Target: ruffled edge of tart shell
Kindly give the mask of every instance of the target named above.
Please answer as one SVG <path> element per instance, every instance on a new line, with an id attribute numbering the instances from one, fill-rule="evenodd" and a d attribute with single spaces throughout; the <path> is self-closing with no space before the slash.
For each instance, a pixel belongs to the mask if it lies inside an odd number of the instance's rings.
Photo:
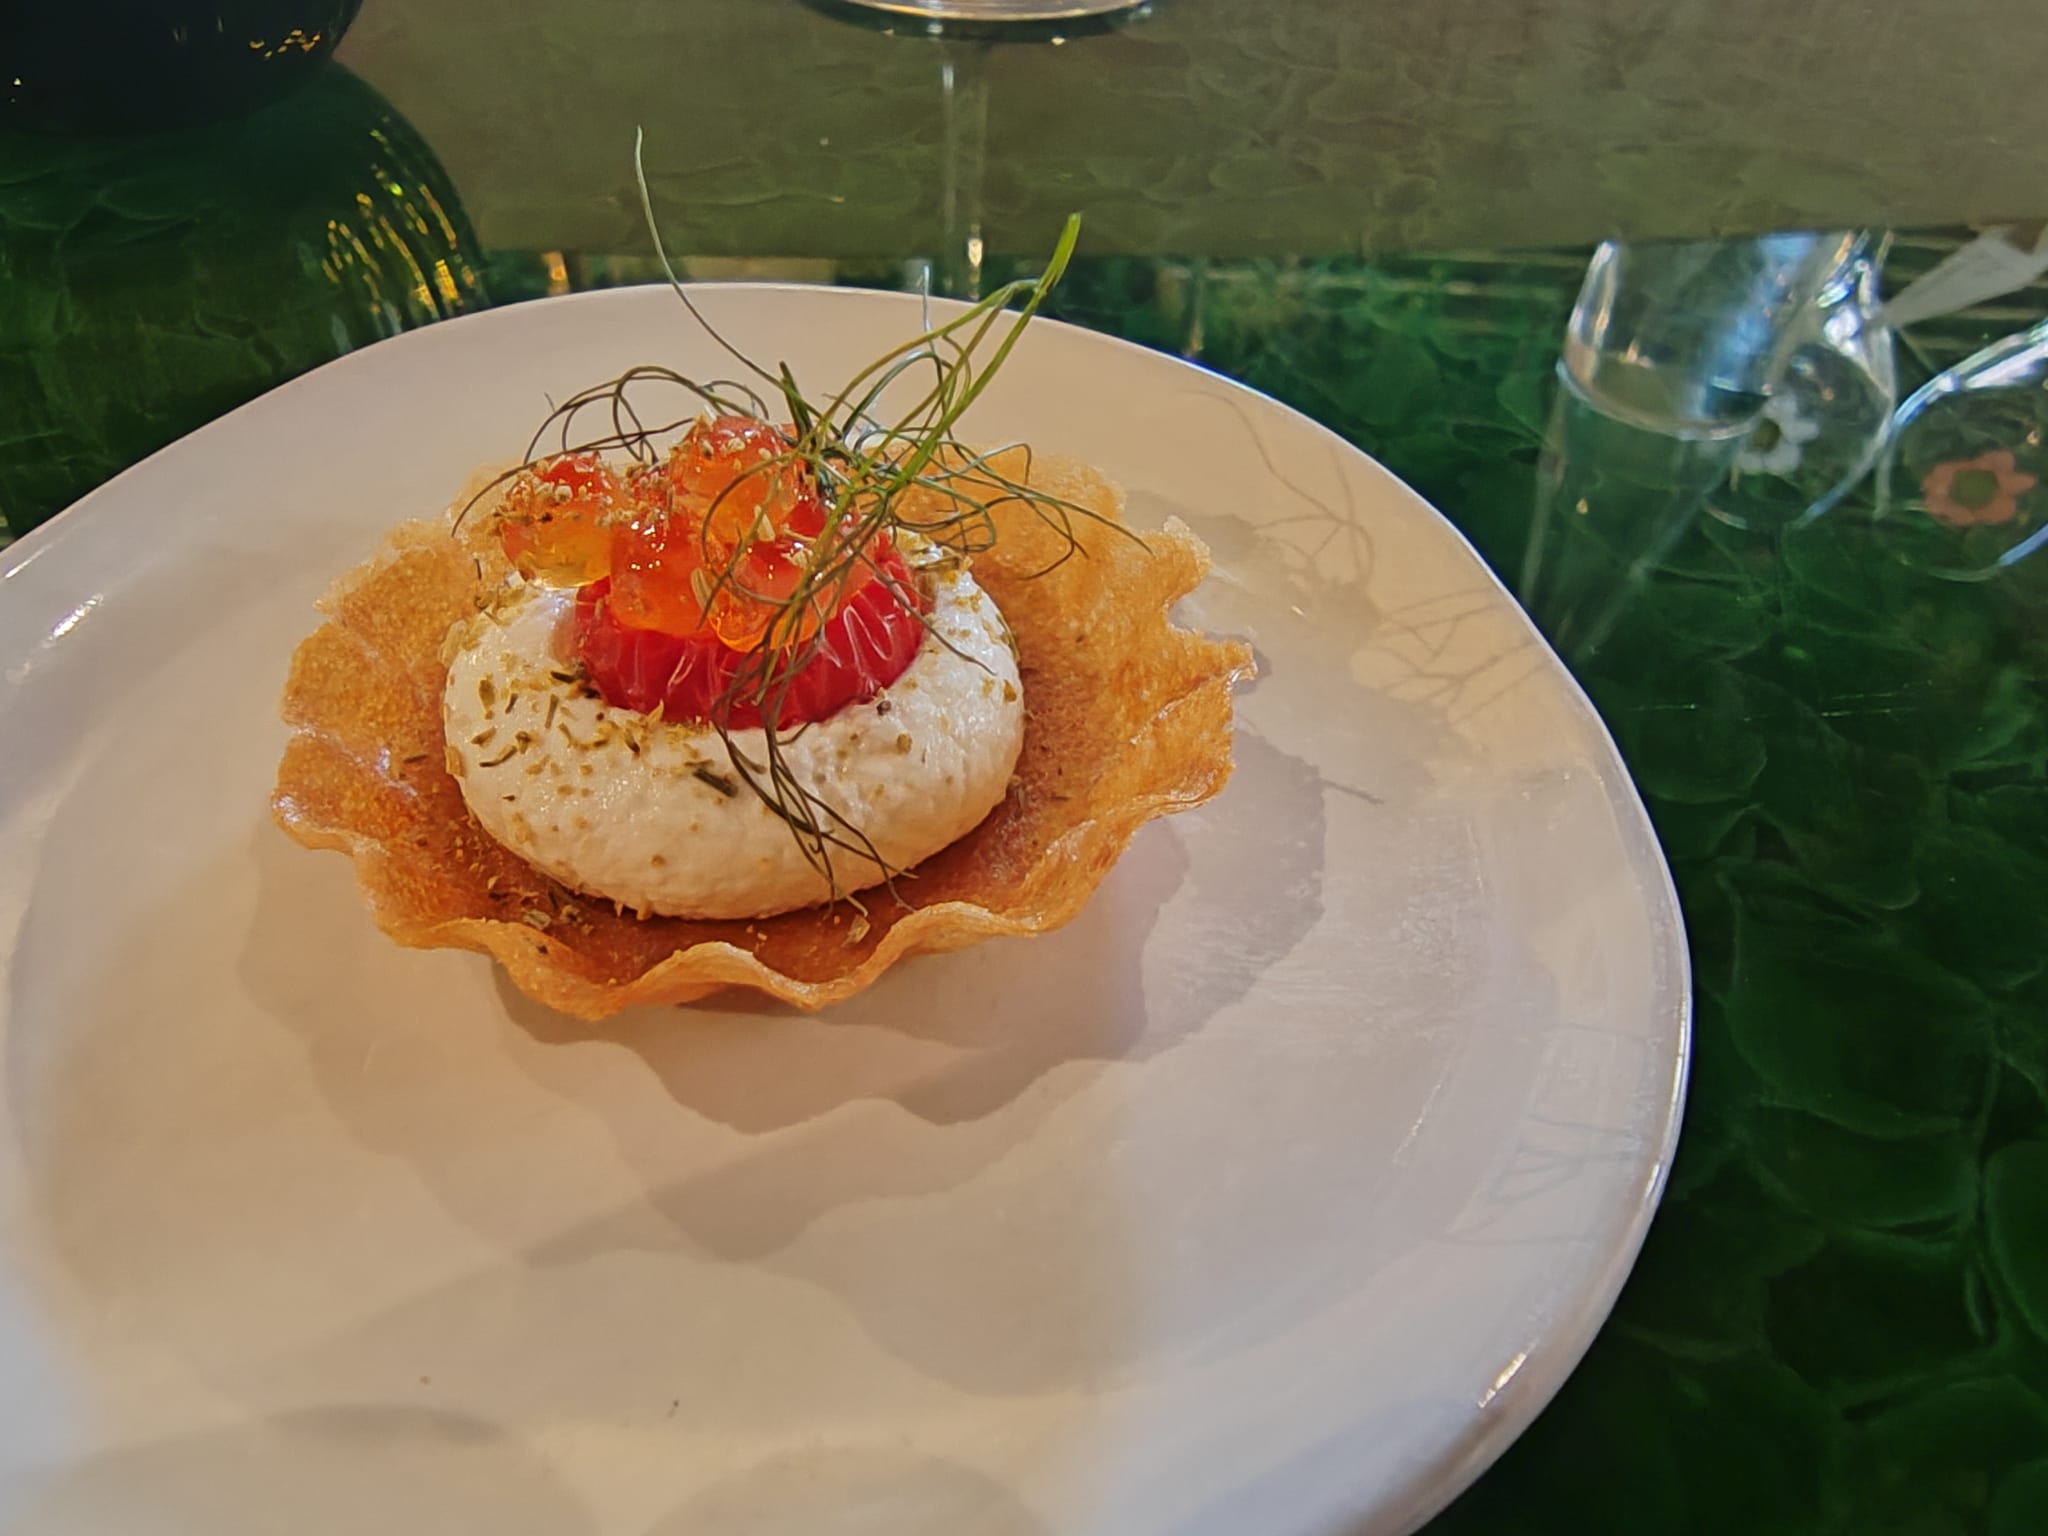
<path id="1" fill-rule="evenodd" d="M 1143 772 L 1134 782 L 1124 768 L 1067 778 L 1045 736 L 1088 727 L 1065 707 L 1033 710 L 1013 792 L 980 827 L 919 869 L 949 861 L 948 884 L 972 886 L 971 844 L 1001 845 L 1027 796 L 1053 794 L 1076 809 L 1051 820 L 1012 879 L 919 906 L 917 878 L 903 882 L 908 910 L 879 888 L 865 898 L 874 920 L 864 942 L 847 937 L 861 924 L 842 903 L 740 925 L 648 919 L 684 931 L 709 927 L 794 938 L 813 956 L 844 954 L 844 968 L 807 976 L 790 974 L 730 938 L 700 937 L 628 976 L 598 978 L 564 959 L 565 936 L 522 918 L 429 910 L 396 861 L 440 858 L 439 874 L 460 877 L 445 849 L 423 854 L 420 836 L 406 836 L 409 801 L 447 789 L 476 837 L 481 837 L 442 761 L 402 737 L 429 703 L 438 729 L 443 637 L 506 573 L 482 516 L 455 533 L 448 519 L 404 524 L 320 602 L 329 619 L 298 648 L 281 711 L 292 730 L 271 804 L 278 823 L 302 845 L 348 853 L 376 923 L 403 946 L 461 948 L 492 956 L 524 994 L 550 1007 L 594 1021 L 632 1006 L 691 1003 L 728 987 L 746 987 L 807 1010 L 855 996 L 906 955 L 959 949 L 990 937 L 1045 934 L 1075 917 L 1144 823 L 1211 799 L 1231 775 L 1232 687 L 1253 673 L 1252 653 L 1242 641 L 1213 639 L 1173 625 L 1168 611 L 1208 573 L 1208 549 L 1176 519 L 1135 541 L 1120 531 L 1122 493 L 1094 471 L 1067 461 L 1020 456 L 1032 484 L 1088 507 L 1101 520 L 1076 529 L 1084 556 L 1042 571 L 1067 543 L 1027 511 L 1001 513 L 996 547 L 974 558 L 974 573 L 1002 610 L 1018 645 L 1028 705 L 1060 704 L 1090 689 L 1133 728 L 1119 743 Z M 1089 677 L 1049 675 L 1042 664 L 1065 648 Z M 1114 788 L 1094 802 L 1085 798 L 1096 785 Z"/>

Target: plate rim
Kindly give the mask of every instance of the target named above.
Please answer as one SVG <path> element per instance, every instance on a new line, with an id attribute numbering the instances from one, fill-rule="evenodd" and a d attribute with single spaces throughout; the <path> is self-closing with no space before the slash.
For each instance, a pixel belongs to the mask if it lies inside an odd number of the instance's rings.
<path id="1" fill-rule="evenodd" d="M 1408 1532 L 1422 1526 L 1470 1488 L 1547 1408 L 1599 1337 L 1635 1264 L 1664 1195 L 1684 1119 L 1693 1054 L 1696 990 L 1683 906 L 1647 804 L 1609 727 L 1584 688 L 1498 574 L 1450 517 L 1374 456 L 1305 412 L 1193 359 L 1041 313 L 1029 325 L 1060 334 L 1069 345 L 1109 347 L 1171 372 L 1185 370 L 1266 412 L 1279 412 L 1370 472 L 1426 516 L 1450 539 L 1542 653 L 1590 734 L 1588 745 L 1610 765 L 1609 800 L 1641 836 L 1652 868 L 1640 868 L 1647 899 L 1668 921 L 1652 923 L 1671 940 L 1671 1020 L 1645 1038 L 1670 1045 L 1670 1087 L 1656 1104 L 1659 1118 L 1626 1220 L 1570 1303 L 1519 1357 L 1508 1380 L 1472 1408 L 1458 1432 L 1445 1437 L 1389 1486 L 1378 1510 Z M 393 349 L 448 345 L 447 335 L 477 333 L 525 310 L 642 304 L 673 286 L 658 280 L 513 301 L 403 331 L 308 369 L 161 446 L 0 550 L 0 603 L 6 602 L 5 584 L 103 518 L 122 516 L 125 485 L 167 454 L 187 452 L 240 415 L 274 403 L 373 353 L 392 363 Z M 732 292 L 817 302 L 965 310 L 968 302 L 896 290 L 806 282 L 734 280 L 679 284 L 694 300 Z"/>

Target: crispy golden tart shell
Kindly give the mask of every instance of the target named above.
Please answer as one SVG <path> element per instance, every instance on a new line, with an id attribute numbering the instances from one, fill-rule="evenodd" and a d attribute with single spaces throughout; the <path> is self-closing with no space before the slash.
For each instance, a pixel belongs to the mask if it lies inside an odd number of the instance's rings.
<path id="1" fill-rule="evenodd" d="M 464 948 L 492 955 L 527 996 L 592 1020 L 633 1005 L 691 1002 L 726 986 L 748 987 L 806 1009 L 851 997 L 909 953 L 955 949 L 994 935 L 1044 934 L 1075 916 L 1144 821 L 1203 803 L 1231 773 L 1231 686 L 1253 666 L 1246 645 L 1198 636 L 1169 622 L 1169 608 L 1198 584 L 1209 565 L 1206 548 L 1181 526 L 1143 535 L 1143 546 L 1113 528 L 1075 519 L 1079 554 L 1060 562 L 1070 542 L 1025 506 L 1000 509 L 995 547 L 974 557 L 974 576 L 998 603 L 1016 638 L 1028 718 L 1011 794 L 974 830 L 896 882 L 900 901 L 880 888 L 866 895 L 867 919 L 845 903 L 744 922 L 637 917 L 553 884 L 479 829 L 446 767 L 441 710 L 444 637 L 506 573 L 490 537 L 452 532 L 449 520 L 405 525 L 321 603 L 328 620 L 295 652 L 281 712 L 291 730 L 272 805 L 279 823 L 302 844 L 349 853 L 376 922 L 402 945 Z M 1091 469 L 1040 457 L 1029 468 L 1032 484 L 1116 521 L 1122 496 Z"/>

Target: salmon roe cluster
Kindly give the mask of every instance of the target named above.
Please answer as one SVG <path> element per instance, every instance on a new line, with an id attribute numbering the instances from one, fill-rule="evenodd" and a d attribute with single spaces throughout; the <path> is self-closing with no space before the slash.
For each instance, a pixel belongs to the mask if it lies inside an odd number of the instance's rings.
<path id="1" fill-rule="evenodd" d="M 740 728 L 767 723 L 780 728 L 823 718 L 846 704 L 871 697 L 907 669 L 923 637 L 918 595 L 907 565 L 885 534 L 849 559 L 853 529 L 831 516 L 808 468 L 792 456 L 793 437 L 783 429 L 747 416 L 699 419 L 663 461 L 619 471 L 594 454 L 567 454 L 540 462 L 513 478 L 500 512 L 500 537 L 507 557 L 530 582 L 578 589 L 575 627 L 578 649 L 593 685 L 614 706 Z M 749 666 L 769 646 L 803 656 L 795 670 Z M 773 687 L 735 688 L 738 676 L 764 678 L 773 672 Z"/>

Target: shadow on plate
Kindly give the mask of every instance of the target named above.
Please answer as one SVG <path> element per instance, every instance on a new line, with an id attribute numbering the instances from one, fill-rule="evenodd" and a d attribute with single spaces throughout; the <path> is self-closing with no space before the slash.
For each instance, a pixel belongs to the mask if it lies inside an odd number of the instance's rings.
<path id="1" fill-rule="evenodd" d="M 1170 1048 L 1247 993 L 1260 975 L 1297 945 L 1320 916 L 1323 843 L 1322 781 L 1310 766 L 1242 730 L 1235 742 L 1236 772 L 1220 806 L 1144 829 L 1077 920 L 1041 939 L 993 941 L 955 954 L 907 960 L 857 998 L 815 1015 L 736 991 L 687 1009 L 639 1009 L 591 1023 L 534 1004 L 498 972 L 494 981 L 509 1018 L 542 1044 L 609 1043 L 637 1055 L 679 1104 L 737 1130 L 765 1132 L 803 1123 L 851 1101 L 886 1098 L 938 1126 L 978 1119 L 1016 1101 L 1035 1083 L 1067 1062 L 1140 1061 Z M 1156 931 L 1167 903 L 1179 902 L 1170 934 Z"/>
<path id="2" fill-rule="evenodd" d="M 675 1102 L 699 1117 L 761 1139 L 746 1157 L 686 1172 L 677 1166 L 675 1130 L 653 1115 L 619 1116 L 593 1097 L 589 1104 L 644 1184 L 648 1201 L 694 1243 L 731 1260 L 758 1260 L 779 1252 L 835 1209 L 865 1200 L 927 1195 L 972 1179 L 1032 1134 L 1095 1070 L 1144 1062 L 1172 1049 L 1237 1000 L 1313 928 L 1321 913 L 1323 787 L 1311 767 L 1241 732 L 1229 802 L 1143 831 L 1077 920 L 1043 939 L 1001 941 L 901 964 L 865 994 L 817 1015 L 782 1007 L 641 1009 L 593 1024 L 540 1007 L 495 978 L 508 1018 L 547 1047 L 609 1046 L 632 1054 Z M 641 1213 L 626 1212 L 561 1236 L 535 1256 L 557 1263 L 650 1242 Z M 836 1119 L 855 1104 L 894 1104 L 928 1126 L 950 1131 L 942 1143 L 876 1116 Z M 517 1051 L 511 1059 L 555 1091 L 577 1092 L 546 1055 Z"/>
<path id="3" fill-rule="evenodd" d="M 841 1536 L 1050 1536 L 1050 1529 L 1005 1489 L 970 1467 L 892 1447 L 836 1447 L 778 1456 L 708 1487 L 650 1527 L 645 1536 L 793 1536 L 797 1533 L 829 1532 Z"/>
<path id="4" fill-rule="evenodd" d="M 146 1531 L 155 1536 L 230 1536 L 236 1532 L 291 1530 L 298 1536 L 334 1536 L 382 1528 L 408 1531 L 489 1530 L 496 1536 L 574 1536 L 599 1529 L 591 1514 L 533 1451 L 482 1420 L 414 1407 L 378 1406 L 293 1411 L 251 1420 L 229 1428 L 111 1450 L 60 1469 L 24 1489 L 15 1516 L 0 1527 L 11 1536 L 87 1536 Z"/>
<path id="5" fill-rule="evenodd" d="M 1125 1059 L 1163 1049 L 1179 1031 L 1179 1020 L 1149 1029 L 1141 958 L 1163 907 L 1186 878 L 1188 857 L 1169 829 L 1148 829 L 1125 856 L 1080 919 L 1041 939 L 995 941 L 943 956 L 917 957 L 896 966 L 867 992 L 820 1013 L 808 1013 L 736 990 L 685 1008 L 637 1008 L 603 1021 L 585 1021 L 528 1000 L 499 970 L 493 981 L 508 1016 L 537 1041 L 554 1047 L 601 1041 L 635 1054 L 679 1105 L 743 1132 L 762 1133 L 799 1125 L 855 1100 L 888 1099 L 937 1126 L 977 1120 L 1013 1102 L 1036 1081 L 1066 1062 Z"/>
<path id="6" fill-rule="evenodd" d="M 91 1354 L 132 1333 L 184 1358 L 207 1384 L 262 1413 L 316 1400 L 373 1401 L 421 1369 L 482 1394 L 468 1408 L 514 1424 L 563 1417 L 628 1422 L 680 1402 L 688 1423 L 781 1423 L 870 1408 L 877 1357 L 977 1393 L 1044 1392 L 1121 1379 L 1155 1342 L 1142 1324 L 1130 1253 L 1135 1212 L 1119 1124 L 1148 1103 L 1146 1067 L 1209 1026 L 1312 931 L 1322 914 L 1325 793 L 1309 766 L 1245 734 L 1230 794 L 1202 812 L 1147 830 L 1078 922 L 1059 934 L 913 962 L 858 1003 L 821 1015 L 664 1010 L 590 1028 L 519 1004 L 511 1019 L 480 958 L 395 947 L 373 929 L 343 860 L 298 849 L 267 823 L 186 870 L 127 917 L 90 973 L 21 975 L 16 1021 L 50 1048 L 22 1055 L 19 1088 L 47 1106 L 29 1156 L 41 1219 L 69 1274 L 58 1297 Z M 50 884 L 33 923 L 91 922 L 91 880 Z M 734 1334 L 724 1307 L 812 1327 L 775 1344 Z M 620 1331 L 643 1342 L 622 1360 Z"/>

